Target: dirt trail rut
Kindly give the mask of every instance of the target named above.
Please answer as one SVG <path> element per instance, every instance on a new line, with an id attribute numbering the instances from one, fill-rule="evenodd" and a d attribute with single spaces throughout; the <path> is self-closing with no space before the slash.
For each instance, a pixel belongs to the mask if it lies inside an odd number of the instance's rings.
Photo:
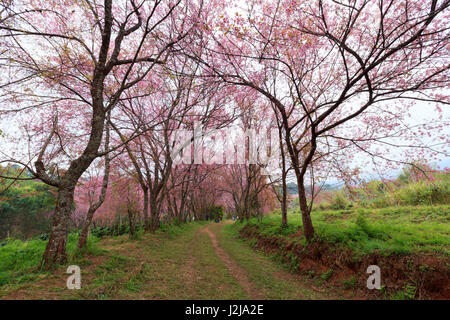
<path id="1" fill-rule="evenodd" d="M 244 269 L 239 266 L 220 246 L 217 241 L 216 234 L 210 230 L 210 225 L 201 230 L 206 233 L 210 237 L 215 253 L 224 264 L 232 275 L 239 283 L 251 299 L 258 300 L 265 299 L 258 288 L 249 280 Z"/>

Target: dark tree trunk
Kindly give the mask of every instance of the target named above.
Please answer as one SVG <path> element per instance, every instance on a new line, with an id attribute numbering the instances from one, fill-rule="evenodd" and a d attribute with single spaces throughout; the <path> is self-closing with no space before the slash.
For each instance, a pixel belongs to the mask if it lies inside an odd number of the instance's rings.
<path id="1" fill-rule="evenodd" d="M 134 211 L 132 208 L 129 197 L 130 189 L 129 185 L 128 187 L 127 202 L 127 211 L 129 223 L 129 227 L 130 237 L 133 238 L 135 234 Z"/>
<path id="2" fill-rule="evenodd" d="M 303 182 L 303 180 L 299 179 L 297 179 L 298 183 L 298 190 L 299 202 L 302 215 L 302 220 L 305 238 L 309 242 L 313 239 L 314 235 L 314 230 L 310 214 L 310 209 L 308 205 L 306 195 L 306 191 Z"/>
<path id="3" fill-rule="evenodd" d="M 286 169 L 286 161 L 281 136 L 281 132 L 280 135 L 280 145 L 282 160 L 282 199 L 281 204 L 282 222 L 282 226 L 287 226 L 287 189 L 286 178 L 287 174 Z"/>
<path id="4" fill-rule="evenodd" d="M 43 257 L 43 266 L 48 269 L 55 264 L 60 264 L 65 263 L 67 258 L 66 251 L 66 245 L 69 228 L 69 222 L 71 217 L 74 200 L 74 193 L 75 185 L 60 187 L 58 191 L 57 203 L 53 217 L 53 223 L 49 240 L 46 247 Z"/>
<path id="5" fill-rule="evenodd" d="M 316 149 L 315 130 L 316 129 L 312 129 L 312 133 L 311 148 L 306 159 L 301 166 L 299 162 L 298 151 L 292 143 L 291 138 L 289 126 L 286 118 L 283 119 L 283 125 L 285 129 L 286 135 L 284 138 L 290 157 L 295 174 L 297 179 L 299 202 L 300 207 L 302 215 L 302 219 L 304 235 L 308 243 L 314 238 L 314 230 L 310 214 L 310 209 L 308 205 L 306 195 L 306 191 L 304 185 L 304 176 L 308 167 L 312 160 L 312 158 Z"/>
<path id="6" fill-rule="evenodd" d="M 144 217 L 144 224 L 145 232 L 149 232 L 150 228 L 149 219 L 149 199 L 148 188 L 146 187 L 144 188 L 143 186 L 144 200 L 144 207 L 143 211 Z"/>
<path id="7" fill-rule="evenodd" d="M 282 185 L 282 193 L 283 191 L 282 198 L 281 208 L 282 218 L 282 226 L 287 226 L 288 223 L 287 218 L 287 194 L 286 177 L 284 173 L 283 172 Z"/>
<path id="8" fill-rule="evenodd" d="M 90 208 L 87 214 L 86 219 L 83 224 L 81 230 L 78 242 L 78 248 L 82 249 L 82 248 L 86 247 L 87 243 L 87 240 L 90 226 L 92 222 L 95 211 Z"/>
<path id="9" fill-rule="evenodd" d="M 150 196 L 150 204 L 151 220 L 151 224 L 150 228 L 151 232 L 155 232 L 156 230 L 159 226 L 160 225 L 158 208 L 156 199 L 153 198 L 155 197 Z"/>
<path id="10" fill-rule="evenodd" d="M 134 213 L 132 209 L 128 209 L 129 228 L 130 233 L 130 237 L 134 237 L 135 235 L 135 228 L 134 217 Z"/>

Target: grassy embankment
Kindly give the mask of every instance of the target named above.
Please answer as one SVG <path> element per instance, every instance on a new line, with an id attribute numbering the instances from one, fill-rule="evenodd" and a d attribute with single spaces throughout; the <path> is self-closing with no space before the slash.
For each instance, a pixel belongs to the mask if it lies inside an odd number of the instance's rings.
<path id="1" fill-rule="evenodd" d="M 439 171 L 430 174 L 428 178 L 421 176 L 422 172 L 412 168 L 406 168 L 402 174 L 395 180 L 385 182 L 374 180 L 357 188 L 328 191 L 320 194 L 313 207 L 312 218 L 317 236 L 316 240 L 350 248 L 357 254 L 367 254 L 375 251 L 385 254 L 395 253 L 402 254 L 417 252 L 437 253 L 449 256 L 450 249 L 450 173 Z M 289 226 L 282 228 L 280 215 L 275 214 L 264 217 L 262 224 L 258 225 L 259 231 L 263 234 L 271 236 L 289 236 L 297 232 L 296 241 L 304 241 L 300 231 L 302 225 L 300 213 L 298 206 L 291 210 L 288 218 Z M 249 225 L 257 225 L 256 220 L 250 220 Z"/>
<path id="2" fill-rule="evenodd" d="M 249 244 L 257 249 L 261 249 L 274 258 L 288 265 L 292 271 L 305 275 L 321 283 L 327 283 L 332 287 L 347 290 L 349 294 L 358 297 L 389 299 L 450 299 L 449 283 L 450 265 L 450 205 L 440 206 L 392 207 L 377 209 L 358 209 L 313 211 L 312 217 L 316 232 L 316 237 L 312 243 L 307 245 L 301 229 L 301 215 L 297 212 L 288 214 L 289 226 L 281 227 L 281 215 L 275 214 L 264 217 L 261 224 L 254 219 L 245 224 L 237 223 L 229 227 L 230 231 L 248 238 Z M 366 268 L 373 264 L 379 265 L 382 271 L 382 289 L 373 291 L 366 289 Z"/>
<path id="3" fill-rule="evenodd" d="M 356 209 L 316 211 L 312 212 L 312 217 L 318 240 L 349 248 L 360 254 L 366 254 L 378 251 L 383 254 L 398 253 L 427 252 L 440 253 L 446 255 L 450 255 L 450 205 L 440 206 L 392 207 L 377 209 Z M 254 219 L 249 222 L 250 225 L 257 225 L 261 233 L 270 236 L 281 236 L 288 237 L 296 233 L 296 241 L 305 243 L 301 233 L 301 215 L 297 212 L 288 214 L 289 226 L 281 227 L 281 215 L 271 215 L 264 217 L 261 225 Z"/>

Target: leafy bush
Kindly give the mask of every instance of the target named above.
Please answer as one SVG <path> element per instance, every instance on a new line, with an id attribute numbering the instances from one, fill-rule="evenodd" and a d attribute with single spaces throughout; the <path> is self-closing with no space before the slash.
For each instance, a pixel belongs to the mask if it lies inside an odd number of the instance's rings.
<path id="1" fill-rule="evenodd" d="M 91 234 L 98 238 L 102 238 L 106 236 L 119 236 L 124 234 L 129 233 L 129 225 L 125 225 L 125 224 L 120 225 L 115 225 L 110 227 L 106 226 L 100 226 L 91 228 Z M 145 226 L 138 224 L 135 227 L 136 231 L 142 230 Z"/>
<path id="2" fill-rule="evenodd" d="M 330 204 L 332 203 L 325 201 L 320 202 L 317 206 L 318 208 L 318 209 L 323 211 L 324 210 L 328 210 L 332 209 L 333 204 Z"/>
<path id="3" fill-rule="evenodd" d="M 430 206 L 450 204 L 450 173 L 433 173 L 432 181 L 422 177 L 422 180 L 408 178 L 404 175 L 400 175 L 396 180 L 385 182 L 374 180 L 369 182 L 363 186 L 353 189 L 352 193 L 356 198 L 355 203 L 347 199 L 343 190 L 333 191 L 333 196 L 331 201 L 322 201 L 315 204 L 314 211 L 334 210 L 349 209 L 354 207 L 367 208 L 384 208 L 394 206 Z"/>
<path id="4" fill-rule="evenodd" d="M 397 205 L 427 205 L 446 204 L 450 203 L 450 184 L 441 182 L 435 183 L 418 182 L 409 184 L 405 187 L 398 189 L 393 195 L 393 199 Z"/>
<path id="5" fill-rule="evenodd" d="M 332 209 L 337 210 L 345 209 L 348 206 L 349 202 L 345 197 L 343 193 L 341 192 L 336 192 L 335 195 L 332 200 Z"/>
<path id="6" fill-rule="evenodd" d="M 209 212 L 209 218 L 214 220 L 220 217 L 221 218 L 222 218 L 224 214 L 223 212 L 223 208 L 220 206 L 213 206 L 208 210 Z"/>

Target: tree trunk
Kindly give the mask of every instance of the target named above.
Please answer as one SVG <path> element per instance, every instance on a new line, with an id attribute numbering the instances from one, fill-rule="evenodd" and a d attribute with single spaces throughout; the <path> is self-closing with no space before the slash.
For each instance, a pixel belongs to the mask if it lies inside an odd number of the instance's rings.
<path id="1" fill-rule="evenodd" d="M 155 232 L 156 230 L 159 226 L 160 225 L 159 220 L 159 214 L 156 201 L 157 200 L 152 197 L 150 197 L 150 204 L 151 220 L 151 224 L 150 228 L 151 232 Z"/>
<path id="2" fill-rule="evenodd" d="M 314 235 L 314 230 L 310 214 L 310 211 L 307 203 L 306 192 L 303 182 L 301 179 L 297 179 L 298 183 L 298 192 L 300 208 L 301 209 L 303 226 L 305 238 L 306 238 L 307 242 L 309 242 L 313 239 Z"/>
<path id="3" fill-rule="evenodd" d="M 143 212 L 144 216 L 145 232 L 149 232 L 150 228 L 149 221 L 149 201 L 148 188 L 143 188 L 144 198 L 144 207 Z"/>
<path id="4" fill-rule="evenodd" d="M 86 247 L 89 230 L 90 226 L 92 222 L 95 211 L 90 207 L 87 214 L 86 219 L 83 224 L 81 230 L 81 231 L 78 242 L 78 248 L 82 249 L 82 248 Z"/>
<path id="5" fill-rule="evenodd" d="M 53 217 L 53 222 L 50 237 L 45 250 L 42 261 L 45 268 L 47 269 L 56 264 L 60 264 L 65 263 L 67 259 L 66 250 L 66 245 L 69 228 L 69 222 L 71 217 L 74 200 L 74 193 L 75 185 L 60 187 L 58 191 L 57 203 Z"/>
<path id="6" fill-rule="evenodd" d="M 127 212 L 128 210 L 129 225 L 130 237 L 134 237 L 135 235 L 134 215 L 134 214 L 132 209 L 128 209 Z"/>
<path id="7" fill-rule="evenodd" d="M 298 189 L 299 203 L 302 215 L 302 220 L 305 237 L 308 243 L 314 238 L 314 229 L 312 223 L 310 214 L 310 210 L 308 206 L 306 195 L 306 191 L 304 185 L 304 176 L 308 165 L 311 161 L 313 153 L 316 148 L 316 141 L 313 139 L 311 142 L 311 148 L 308 154 L 307 160 L 306 158 L 304 162 L 300 167 L 298 155 L 298 151 L 294 147 L 291 140 L 290 131 L 287 127 L 288 127 L 286 119 L 285 118 L 283 122 L 285 129 L 286 135 L 284 139 L 287 147 L 297 180 Z M 315 132 L 313 129 L 312 135 L 315 136 Z"/>
<path id="8" fill-rule="evenodd" d="M 282 199 L 281 204 L 282 222 L 282 226 L 287 226 L 287 187 L 286 180 L 287 176 L 286 167 L 286 161 L 285 152 L 283 148 L 281 128 L 279 126 L 279 132 L 280 150 L 282 161 Z"/>
<path id="9" fill-rule="evenodd" d="M 282 221 L 282 226 L 287 226 L 288 222 L 287 221 L 287 194 L 286 177 L 284 173 L 283 172 L 282 185 L 282 201 L 281 205 Z"/>

